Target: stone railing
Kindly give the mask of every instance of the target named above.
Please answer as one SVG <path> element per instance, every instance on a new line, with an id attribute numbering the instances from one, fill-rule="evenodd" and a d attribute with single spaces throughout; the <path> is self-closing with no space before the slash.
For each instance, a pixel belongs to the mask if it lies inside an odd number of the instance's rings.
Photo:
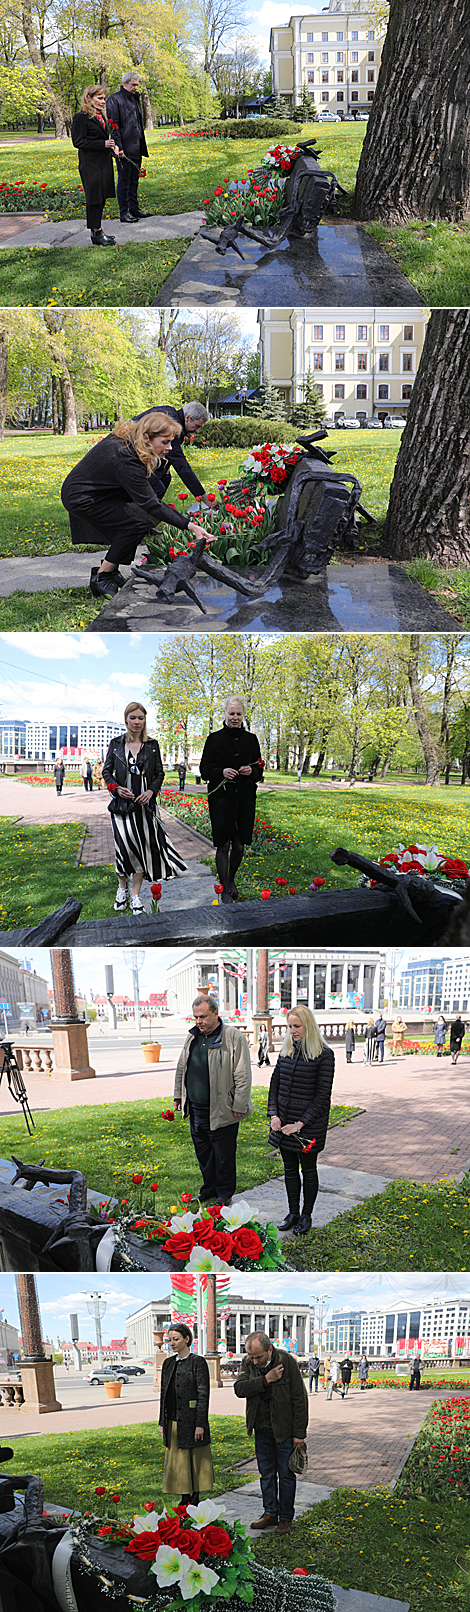
<path id="1" fill-rule="evenodd" d="M 0 1408 L 11 1408 L 15 1406 L 19 1407 L 24 1404 L 25 1399 L 22 1382 L 18 1379 L 14 1380 L 4 1379 L 0 1379 Z"/>
<path id="2" fill-rule="evenodd" d="M 29 1043 L 19 1044 L 15 1041 L 15 1049 L 18 1065 L 24 1074 L 42 1074 L 49 1075 L 53 1072 L 54 1066 L 53 1049 L 49 1046 L 30 1045 Z"/>

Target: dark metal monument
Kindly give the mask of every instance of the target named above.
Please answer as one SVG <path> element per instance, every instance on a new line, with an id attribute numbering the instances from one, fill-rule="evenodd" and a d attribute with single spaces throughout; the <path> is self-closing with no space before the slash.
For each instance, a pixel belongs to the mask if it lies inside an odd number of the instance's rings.
<path id="1" fill-rule="evenodd" d="M 13 1157 L 16 1173 L 10 1182 L 0 1181 L 0 1268 L 6 1271 L 65 1271 L 69 1270 L 92 1271 L 97 1269 L 96 1257 L 99 1246 L 109 1227 L 109 1219 L 93 1216 L 87 1207 L 87 1185 L 85 1175 L 79 1170 L 57 1170 L 48 1168 L 43 1161 L 37 1164 L 25 1163 Z M 179 1270 L 179 1264 L 153 1244 L 143 1245 L 142 1240 L 130 1234 L 127 1240 L 131 1256 L 131 1263 L 152 1271 Z M 111 1268 L 116 1270 L 129 1268 L 117 1252 L 111 1263 Z M 55 1191 L 57 1187 L 69 1190 L 69 1203 L 60 1202 Z M 51 1191 L 33 1191 L 40 1184 Z"/>
<path id="2" fill-rule="evenodd" d="M 224 226 L 218 234 L 207 228 L 200 233 L 214 245 L 218 254 L 223 257 L 231 247 L 243 259 L 238 240 L 240 234 L 269 248 L 277 247 L 288 236 L 303 236 L 313 231 L 319 225 L 323 212 L 335 212 L 338 191 L 345 192 L 332 171 L 323 169 L 318 162 L 319 149 L 315 139 L 297 143 L 299 153 L 292 165 L 284 186 L 284 204 L 280 213 L 278 227 L 271 232 L 250 226 L 242 216 L 232 224 Z M 264 169 L 254 170 L 253 179 L 262 182 L 272 175 Z"/>

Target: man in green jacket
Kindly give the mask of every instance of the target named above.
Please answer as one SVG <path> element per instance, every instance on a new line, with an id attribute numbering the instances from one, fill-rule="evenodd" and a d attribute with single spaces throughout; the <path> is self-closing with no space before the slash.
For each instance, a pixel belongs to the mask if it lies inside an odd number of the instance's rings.
<path id="1" fill-rule="evenodd" d="M 308 1423 L 308 1397 L 299 1368 L 293 1356 L 285 1351 L 276 1349 L 264 1332 L 256 1331 L 247 1337 L 245 1358 L 234 1386 L 235 1396 L 246 1399 L 246 1422 L 248 1434 L 255 1433 L 255 1448 L 260 1477 L 264 1509 L 262 1516 L 250 1526 L 262 1530 L 274 1527 L 277 1534 L 284 1535 L 292 1531 L 295 1507 L 296 1477 L 289 1467 L 289 1460 L 295 1448 L 304 1444 Z"/>
<path id="2" fill-rule="evenodd" d="M 228 1205 L 236 1188 L 236 1151 L 239 1121 L 253 1112 L 250 1095 L 252 1079 L 250 1052 L 246 1038 L 237 1027 L 225 1025 L 220 1018 L 217 999 L 210 996 L 197 996 L 193 1004 L 195 1022 L 186 1039 L 177 1064 L 174 1089 L 174 1108 L 189 1117 L 192 1141 L 203 1178 L 203 1185 L 199 1195 L 201 1201 L 213 1201 L 220 1205 Z"/>

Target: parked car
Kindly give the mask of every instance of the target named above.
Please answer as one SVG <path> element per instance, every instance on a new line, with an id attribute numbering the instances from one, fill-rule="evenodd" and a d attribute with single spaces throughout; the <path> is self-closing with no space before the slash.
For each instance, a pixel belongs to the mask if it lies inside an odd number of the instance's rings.
<path id="1" fill-rule="evenodd" d="M 142 1366 L 134 1364 L 129 1364 L 126 1362 L 124 1369 L 127 1376 L 132 1376 L 145 1375 L 145 1368 Z"/>
<path id="2" fill-rule="evenodd" d="M 355 121 L 367 121 L 369 117 L 369 112 L 358 112 L 355 116 Z"/>
<path id="3" fill-rule="evenodd" d="M 322 122 L 341 122 L 341 119 L 338 114 L 336 114 L 329 112 L 323 111 L 318 114 L 317 121 Z"/>
<path id="4" fill-rule="evenodd" d="M 402 429 L 406 426 L 406 420 L 404 417 L 400 417 L 390 417 L 390 423 L 392 427 Z"/>
<path id="5" fill-rule="evenodd" d="M 343 421 L 344 429 L 360 429 L 360 421 L 353 417 L 347 418 Z"/>
<path id="6" fill-rule="evenodd" d="M 114 1381 L 119 1381 L 125 1383 L 129 1381 L 129 1377 L 127 1373 L 123 1368 L 103 1367 L 104 1368 L 93 1367 L 87 1374 L 87 1380 L 93 1385 L 99 1385 Z"/>
<path id="7" fill-rule="evenodd" d="M 374 418 L 367 420 L 367 425 L 369 429 L 382 429 L 382 424 L 381 420 Z"/>

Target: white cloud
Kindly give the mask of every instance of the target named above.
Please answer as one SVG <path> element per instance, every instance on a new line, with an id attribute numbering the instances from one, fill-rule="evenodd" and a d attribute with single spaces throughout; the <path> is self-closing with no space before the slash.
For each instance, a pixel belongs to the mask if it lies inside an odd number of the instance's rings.
<path id="1" fill-rule="evenodd" d="M 134 688 L 139 685 L 142 688 L 147 688 L 148 678 L 145 674 L 129 672 L 130 673 L 119 672 L 110 674 L 110 683 L 116 683 L 123 688 Z"/>
<path id="2" fill-rule="evenodd" d="M 38 679 L 32 683 L 26 676 L 23 680 L 17 677 L 14 686 L 4 684 L 0 686 L 0 711 L 2 718 L 15 717 L 21 712 L 21 717 L 26 720 L 41 719 L 47 722 L 69 719 L 68 721 L 105 719 L 120 722 L 122 717 L 122 697 L 111 681 L 100 683 L 85 678 L 68 684 L 65 674 L 63 686 Z M 134 688 L 138 684 L 145 688 L 146 680 L 137 676 L 131 680 Z"/>
<path id="3" fill-rule="evenodd" d="M 93 1326 L 93 1312 L 90 1316 L 87 1308 L 86 1295 L 72 1291 L 55 1299 L 44 1301 L 40 1299 L 40 1309 L 42 1314 L 65 1315 L 72 1313 L 78 1313 L 81 1320 L 86 1317 L 88 1326 Z M 130 1306 L 133 1310 L 136 1306 L 135 1294 L 122 1290 L 108 1289 L 100 1284 L 100 1295 L 106 1302 L 106 1314 L 124 1312 L 128 1315 Z M 91 1302 L 92 1294 L 90 1290 L 89 1298 Z"/>
<path id="4" fill-rule="evenodd" d="M 75 660 L 84 655 L 101 659 L 110 653 L 103 638 L 98 634 L 88 637 L 84 634 L 40 633 L 8 633 L 0 633 L 2 639 L 28 655 L 42 659 L 58 660 L 65 664 L 70 660 Z"/>

